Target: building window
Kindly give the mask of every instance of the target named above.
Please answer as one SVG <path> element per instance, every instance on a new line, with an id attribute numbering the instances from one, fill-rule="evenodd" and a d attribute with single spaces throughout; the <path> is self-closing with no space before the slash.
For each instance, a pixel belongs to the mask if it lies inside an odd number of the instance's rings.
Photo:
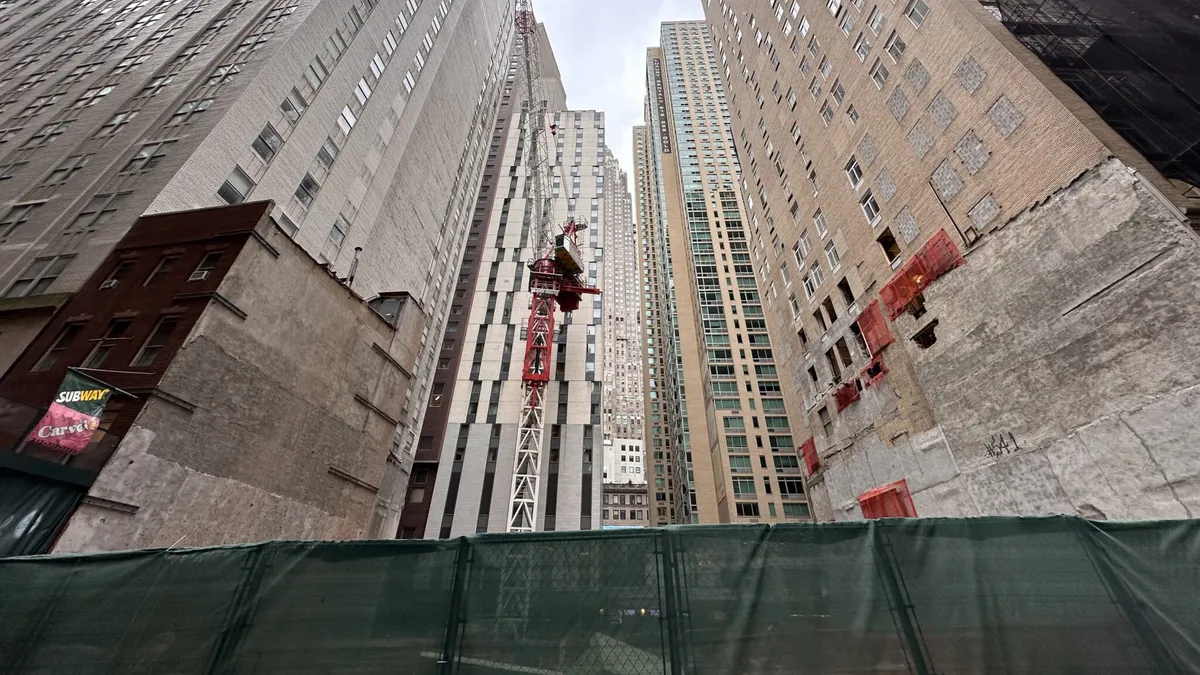
<path id="1" fill-rule="evenodd" d="M 150 367 L 166 344 L 168 339 L 179 323 L 179 317 L 162 317 L 144 345 L 131 363 L 131 367 Z"/>
<path id="2" fill-rule="evenodd" d="M 67 350 L 72 344 L 84 327 L 84 323 L 71 323 L 64 326 L 53 344 L 32 370 L 36 372 L 48 371 L 58 364 Z"/>
<path id="3" fill-rule="evenodd" d="M 868 19 L 868 24 L 870 28 L 875 35 L 879 35 L 885 23 L 886 18 L 883 11 L 877 6 L 872 9 Z"/>
<path id="4" fill-rule="evenodd" d="M 0 238 L 5 238 L 11 235 L 19 226 L 27 221 L 33 210 L 40 206 L 40 203 L 22 204 L 12 206 L 0 221 Z"/>
<path id="5" fill-rule="evenodd" d="M 325 170 L 330 170 L 340 151 L 339 148 L 332 138 L 327 137 L 326 141 L 318 151 L 317 156 L 319 163 L 323 166 Z"/>
<path id="6" fill-rule="evenodd" d="M 156 284 L 163 280 L 171 271 L 179 259 L 178 254 L 161 258 L 155 268 L 147 278 L 142 286 L 151 286 Z"/>
<path id="7" fill-rule="evenodd" d="M 146 144 L 142 146 L 136 154 L 122 170 L 121 173 L 126 174 L 144 171 L 151 169 L 158 165 L 166 153 L 167 147 L 175 141 L 167 141 Z"/>
<path id="8" fill-rule="evenodd" d="M 329 238 L 335 247 L 340 248 L 345 238 L 347 232 L 349 228 L 349 224 L 343 216 L 339 214 L 336 219 L 331 229 Z"/>
<path id="9" fill-rule="evenodd" d="M 873 226 L 879 223 L 880 215 L 880 210 L 878 205 L 870 190 L 868 190 L 860 201 L 860 205 L 864 214 L 867 219 Z"/>
<path id="10" fill-rule="evenodd" d="M 871 43 L 864 33 L 860 33 L 854 44 L 854 50 L 860 61 L 864 62 L 871 48 Z"/>
<path id="11" fill-rule="evenodd" d="M 365 105 L 372 93 L 371 89 L 364 78 L 360 78 L 359 82 L 356 84 L 354 92 L 357 99 L 360 105 Z"/>
<path id="12" fill-rule="evenodd" d="M 115 135 L 132 119 L 137 116 L 138 111 L 122 111 L 112 116 L 95 134 L 95 138 L 107 138 Z"/>
<path id="13" fill-rule="evenodd" d="M 806 274 L 804 277 L 803 282 L 804 289 L 807 299 L 811 301 L 816 292 L 816 285 L 811 276 Z"/>
<path id="14" fill-rule="evenodd" d="M 201 262 L 189 277 L 188 281 L 200 281 L 207 280 L 215 269 L 218 263 L 223 256 L 223 251 L 213 251 L 205 254 Z"/>
<path id="15" fill-rule="evenodd" d="M 227 203 L 232 205 L 244 202 L 256 185 L 241 168 L 235 165 L 234 169 L 216 193 Z"/>
<path id="16" fill-rule="evenodd" d="M 862 185 L 863 173 L 854 156 L 852 156 L 844 169 L 852 187 L 856 190 Z"/>
<path id="17" fill-rule="evenodd" d="M 301 115 L 307 107 L 307 102 L 294 87 L 287 95 L 284 100 L 280 105 L 281 110 L 290 123 L 296 123 Z"/>
<path id="18" fill-rule="evenodd" d="M 901 251 L 899 246 L 889 229 L 885 229 L 876 240 L 883 250 L 889 262 L 894 269 L 898 264 L 901 255 Z"/>
<path id="19" fill-rule="evenodd" d="M 112 351 L 128 338 L 124 337 L 132 322 L 126 319 L 119 319 L 111 321 L 103 337 L 99 340 L 89 356 L 85 359 L 81 367 L 85 369 L 96 369 L 104 365 Z"/>
<path id="20" fill-rule="evenodd" d="M 213 99 L 200 99 L 183 103 L 176 113 L 174 113 L 165 126 L 174 126 L 187 123 L 193 115 L 198 114 L 208 109 L 213 104 Z"/>
<path id="21" fill-rule="evenodd" d="M 755 517 L 759 516 L 760 512 L 758 503 L 736 503 L 736 511 L 738 516 L 743 517 Z"/>
<path id="22" fill-rule="evenodd" d="M 830 92 L 835 101 L 835 105 L 839 105 L 844 101 L 846 94 L 844 87 L 840 84 L 840 79 L 836 80 L 831 88 Z"/>
<path id="23" fill-rule="evenodd" d="M 306 208 L 310 206 L 320 189 L 320 185 L 316 181 L 310 174 L 306 173 L 294 193 L 297 200 Z"/>
<path id="24" fill-rule="evenodd" d="M 810 273 L 815 285 L 819 287 L 823 280 L 823 272 L 818 259 L 810 266 Z"/>
<path id="25" fill-rule="evenodd" d="M 831 123 L 834 114 L 833 110 L 828 101 L 824 101 L 820 110 L 820 115 L 825 125 L 827 126 Z"/>
<path id="26" fill-rule="evenodd" d="M 432 386 L 429 407 L 439 407 L 442 405 L 442 401 L 444 394 L 445 384 L 443 383 L 435 382 Z"/>
<path id="27" fill-rule="evenodd" d="M 835 271 L 840 267 L 840 257 L 838 253 L 834 242 L 832 240 L 825 246 L 825 252 L 832 272 Z"/>
<path id="28" fill-rule="evenodd" d="M 93 105 L 97 103 L 114 89 L 114 86 L 105 86 L 101 87 L 97 87 L 86 90 L 71 106 L 72 109 L 77 109 Z"/>
<path id="29" fill-rule="evenodd" d="M 45 125 L 38 129 L 21 147 L 24 149 L 41 147 L 53 142 L 70 128 L 73 120 L 61 122 L 53 122 Z"/>
<path id="30" fill-rule="evenodd" d="M 822 210 L 818 209 L 813 216 L 813 220 L 815 228 L 820 238 L 822 239 L 828 234 L 828 228 L 826 220 Z"/>
<path id="31" fill-rule="evenodd" d="M 264 162 L 270 163 L 283 144 L 283 140 L 271 124 L 268 123 L 252 143 L 252 147 Z"/>
<path id="32" fill-rule="evenodd" d="M 47 291 L 54 281 L 68 265 L 74 256 L 67 255 L 35 259 L 8 289 L 4 296 L 9 298 L 41 295 Z"/>
<path id="33" fill-rule="evenodd" d="M 347 105 L 343 110 L 338 119 L 337 123 L 343 134 L 348 135 L 353 128 L 357 121 L 357 118 Z"/>
<path id="34" fill-rule="evenodd" d="M 929 11 L 929 5 L 923 0 L 910 0 L 904 12 L 914 26 L 919 28 L 926 18 Z"/>
<path id="35" fill-rule="evenodd" d="M 854 13 L 847 12 L 840 24 L 840 28 L 841 32 L 848 37 L 853 30 L 855 23 Z"/>
<path id="36" fill-rule="evenodd" d="M 117 287 L 127 274 L 134 267 L 134 260 L 120 260 L 117 265 L 109 276 L 101 284 L 99 288 L 101 290 L 109 289 Z"/>
<path id="37" fill-rule="evenodd" d="M 876 59 L 875 63 L 871 70 L 870 75 L 872 80 L 878 88 L 882 90 L 888 79 L 889 75 L 889 71 L 880 59 Z"/>
<path id="38" fill-rule="evenodd" d="M 898 63 L 902 56 L 906 48 L 906 44 L 902 38 L 898 35 L 896 31 L 892 31 L 891 35 L 885 44 L 885 50 L 894 63 Z"/>
<path id="39" fill-rule="evenodd" d="M 305 71 L 305 76 L 310 86 L 315 90 L 319 88 L 328 75 L 327 71 L 319 56 L 311 62 Z"/>

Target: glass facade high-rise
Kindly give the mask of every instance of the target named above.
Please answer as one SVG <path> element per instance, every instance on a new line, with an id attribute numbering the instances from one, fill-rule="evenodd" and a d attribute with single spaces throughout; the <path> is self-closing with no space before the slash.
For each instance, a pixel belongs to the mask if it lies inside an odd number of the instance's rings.
<path id="1" fill-rule="evenodd" d="M 651 227 L 643 228 L 643 258 L 653 266 L 653 283 L 647 274 L 647 375 L 654 384 L 648 402 L 652 440 L 664 442 L 663 463 L 654 454 L 657 508 L 675 509 L 670 522 L 773 522 L 810 517 L 792 425 L 765 320 L 758 271 L 764 264 L 752 255 L 750 236 L 773 225 L 747 213 L 739 180 L 739 167 L 719 65 L 704 22 L 669 22 L 661 25 L 661 48 L 649 49 L 647 63 L 647 125 L 635 133 L 635 151 L 646 158 L 639 173 L 638 197 L 653 202 Z M 658 480 L 664 480 L 670 498 L 662 500 Z"/>

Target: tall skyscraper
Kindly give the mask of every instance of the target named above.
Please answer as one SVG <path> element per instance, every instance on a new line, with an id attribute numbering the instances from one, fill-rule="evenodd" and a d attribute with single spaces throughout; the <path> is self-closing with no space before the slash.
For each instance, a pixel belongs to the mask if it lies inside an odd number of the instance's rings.
<path id="1" fill-rule="evenodd" d="M 654 154 L 647 126 L 635 126 L 633 130 L 634 176 L 637 233 L 642 275 L 643 351 L 644 389 L 644 441 L 647 475 L 653 474 L 650 490 L 652 510 L 649 520 L 654 526 L 675 523 L 674 466 L 674 449 L 679 444 L 676 390 L 678 360 L 675 356 L 673 296 L 669 260 L 669 241 L 659 208 L 662 201 L 659 197 L 661 182 L 657 177 L 659 156 Z M 652 112 L 647 99 L 644 118 L 649 122 Z"/>
<path id="2" fill-rule="evenodd" d="M 1189 337 L 1200 327 L 1196 306 L 1200 247 L 1180 208 L 1188 204 L 1183 185 L 1169 181 L 1104 121 L 1109 110 L 1094 111 L 1035 57 L 978 0 L 777 0 L 705 0 L 704 7 L 730 97 L 747 212 L 765 225 L 751 234 L 768 300 L 766 308 L 790 406 L 802 411 L 809 487 L 817 518 L 1074 513 L 1096 518 L 1185 517 L 1196 510 L 1193 490 L 1200 463 L 1194 450 L 1200 431 L 1177 420 L 1197 416 L 1200 350 Z M 1051 67 L 1079 67 L 1068 52 L 1077 48 L 1096 58 L 1117 48 L 1074 26 L 1073 2 L 1039 3 L 1042 28 L 1026 22 L 1017 30 L 1025 43 L 1063 50 Z M 1178 144 L 1164 168 L 1183 178 L 1186 154 Z M 1000 1 L 1007 22 L 1021 3 Z M 1141 109 L 1138 116 L 1149 124 L 1156 110 Z M 1159 118 L 1159 131 L 1175 122 Z"/>
<path id="3" fill-rule="evenodd" d="M 634 153 L 648 158 L 639 174 L 638 197 L 656 200 L 650 235 L 642 246 L 650 250 L 656 278 L 648 295 L 646 347 L 652 425 L 669 405 L 678 428 L 669 439 L 672 463 L 661 465 L 654 454 L 656 510 L 662 508 L 657 481 L 662 478 L 673 491 L 673 522 L 768 522 L 810 518 L 791 423 L 764 314 L 758 276 L 760 263 L 751 256 L 748 234 L 760 228 L 757 217 L 744 209 L 738 178 L 739 170 L 719 66 L 703 22 L 669 22 L 661 25 L 662 46 L 647 51 L 647 127 L 635 136 L 646 148 Z M 670 377 L 668 398 L 657 382 Z"/>
<path id="4" fill-rule="evenodd" d="M 643 423 L 642 401 L 643 391 L 639 263 L 639 250 L 627 175 L 621 168 L 611 151 L 606 149 L 604 170 L 606 190 L 604 204 L 605 244 L 602 260 L 602 278 L 604 282 L 604 412 L 602 420 L 605 445 L 620 439 L 641 440 Z"/>
<path id="5" fill-rule="evenodd" d="M 610 150 L 605 151 L 606 196 L 604 203 L 605 245 L 602 258 L 603 307 L 604 311 L 603 336 L 603 404 L 602 419 L 604 446 L 603 520 L 605 525 L 618 527 L 645 526 L 650 518 L 647 486 L 649 467 L 644 451 L 643 403 L 642 322 L 640 267 L 640 254 L 627 175 Z"/>
<path id="6" fill-rule="evenodd" d="M 401 526 L 401 537 L 437 538 L 506 530 L 523 388 L 522 378 L 529 307 L 528 263 L 543 252 L 534 250 L 535 236 L 526 177 L 529 138 L 517 60 L 512 61 L 486 169 L 443 342 L 439 368 L 418 446 L 416 471 Z M 536 526 L 538 530 L 599 529 L 601 494 L 601 410 L 603 359 L 601 297 L 590 295 L 572 315 L 560 315 L 555 331 L 554 366 L 546 404 L 548 422 Z M 602 217 L 605 194 L 604 113 L 565 110 L 566 97 L 544 28 L 539 33 L 541 89 L 550 129 L 546 151 L 552 173 L 553 222 L 558 226 L 573 218 L 588 225 L 581 235 L 581 251 L 590 284 L 600 282 L 600 258 L 607 232 Z"/>
<path id="7" fill-rule="evenodd" d="M 94 273 L 138 216 L 268 199 L 276 203 L 271 217 L 305 252 L 338 278 L 352 278 L 351 291 L 367 299 L 386 294 L 406 294 L 419 309 L 425 332 L 404 371 L 414 380 L 397 415 L 385 415 L 396 432 L 381 450 L 388 468 L 374 489 L 375 513 L 363 534 L 393 537 L 439 343 L 467 224 L 513 43 L 513 3 L 503 1 L 417 0 L 299 3 L 292 0 L 211 2 L 207 0 L 63 2 L 45 0 L 11 5 L 0 16 L 0 108 L 7 117 L 0 135 L 0 367 L 8 368 L 70 296 Z M 287 390 L 290 372 L 264 374 Z M 294 311 L 320 313 L 300 295 Z"/>

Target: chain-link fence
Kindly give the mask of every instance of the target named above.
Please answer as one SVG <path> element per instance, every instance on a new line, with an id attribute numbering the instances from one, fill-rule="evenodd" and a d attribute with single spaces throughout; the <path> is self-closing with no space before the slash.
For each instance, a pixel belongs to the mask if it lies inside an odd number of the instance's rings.
<path id="1" fill-rule="evenodd" d="M 0 560 L 0 673 L 146 673 L 344 673 L 585 675 L 959 673 L 1200 673 L 1200 532 L 1197 522 L 1096 523 L 1073 518 L 966 520 L 894 520 L 787 526 L 689 526 L 661 529 L 476 536 L 457 540 L 402 542 L 275 542 L 252 546 Z"/>

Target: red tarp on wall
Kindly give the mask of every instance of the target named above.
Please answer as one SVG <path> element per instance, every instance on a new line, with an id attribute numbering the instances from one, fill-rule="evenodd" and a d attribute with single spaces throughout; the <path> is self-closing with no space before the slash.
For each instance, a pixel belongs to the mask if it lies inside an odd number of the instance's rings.
<path id="1" fill-rule="evenodd" d="M 859 316 L 857 322 L 872 355 L 877 355 L 885 347 L 895 341 L 884 316 L 878 300 L 873 300 Z"/>
<path id="2" fill-rule="evenodd" d="M 861 395 L 855 383 L 852 381 L 839 386 L 834 393 L 834 397 L 836 404 L 836 409 L 839 413 L 854 402 L 860 399 Z"/>
<path id="3" fill-rule="evenodd" d="M 890 517 L 913 517 L 917 516 L 905 479 L 880 486 L 858 496 L 857 500 L 863 513 L 863 517 L 867 519 Z"/>
<path id="4" fill-rule="evenodd" d="M 815 438 L 810 437 L 802 446 L 802 454 L 804 458 L 809 476 L 813 475 L 819 468 L 821 464 L 820 459 L 815 446 Z"/>
<path id="5" fill-rule="evenodd" d="M 944 230 L 940 230 L 931 239 L 900 268 L 892 279 L 880 289 L 880 296 L 888 310 L 889 318 L 895 319 L 913 299 L 918 294 L 922 292 L 933 281 L 950 270 L 965 263 L 963 258 L 957 247 Z"/>

